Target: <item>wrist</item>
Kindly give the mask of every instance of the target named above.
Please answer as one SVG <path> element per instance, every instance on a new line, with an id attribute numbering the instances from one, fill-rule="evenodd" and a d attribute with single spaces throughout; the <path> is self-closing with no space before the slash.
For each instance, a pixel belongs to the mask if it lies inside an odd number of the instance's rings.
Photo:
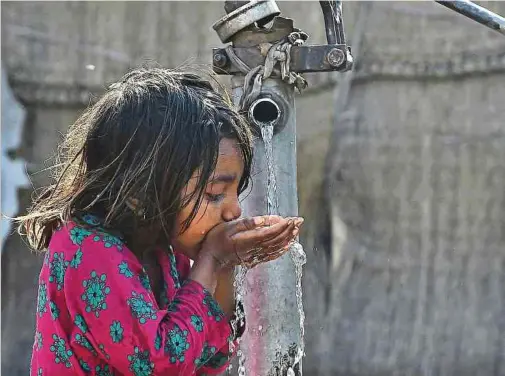
<path id="1" fill-rule="evenodd" d="M 223 263 L 215 256 L 210 252 L 201 252 L 198 257 L 194 264 L 199 263 L 211 269 L 214 273 L 219 274 L 225 269 L 225 267 Z"/>
<path id="2" fill-rule="evenodd" d="M 222 268 L 220 262 L 213 255 L 209 254 L 200 254 L 191 269 L 190 273 L 189 278 L 198 282 L 202 285 L 212 294 L 214 294 L 217 284 L 218 276 Z"/>

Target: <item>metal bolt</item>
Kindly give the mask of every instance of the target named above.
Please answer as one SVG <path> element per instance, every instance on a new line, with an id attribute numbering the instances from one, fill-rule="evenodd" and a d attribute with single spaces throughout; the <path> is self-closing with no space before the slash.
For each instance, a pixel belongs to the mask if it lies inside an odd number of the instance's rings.
<path id="1" fill-rule="evenodd" d="M 227 57 L 224 54 L 220 53 L 216 53 L 213 57 L 213 61 L 215 66 L 220 68 L 224 68 L 226 65 L 228 61 Z"/>
<path id="2" fill-rule="evenodd" d="M 327 55 L 327 60 L 329 64 L 333 67 L 339 67 L 345 60 L 345 55 L 340 49 L 334 48 L 329 51 Z"/>

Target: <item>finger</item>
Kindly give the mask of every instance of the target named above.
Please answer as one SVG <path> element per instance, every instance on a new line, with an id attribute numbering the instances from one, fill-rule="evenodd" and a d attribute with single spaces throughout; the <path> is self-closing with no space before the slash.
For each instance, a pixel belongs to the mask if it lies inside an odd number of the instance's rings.
<path id="1" fill-rule="evenodd" d="M 252 268 L 260 264 L 266 263 L 275 260 L 279 258 L 288 252 L 290 248 L 290 245 L 286 245 L 285 247 L 278 249 L 274 252 L 269 254 L 265 253 L 264 253 L 260 256 L 253 258 L 247 263 L 249 268 Z"/>
<path id="2" fill-rule="evenodd" d="M 264 244 L 266 242 L 270 242 L 271 244 L 275 244 L 278 242 L 274 239 L 280 239 L 283 233 L 284 235 L 285 233 L 289 235 L 290 232 L 294 231 L 295 227 L 293 221 L 294 220 L 287 220 L 286 225 L 281 232 L 269 235 L 270 236 L 265 236 L 260 242 L 259 246 L 261 247 L 265 247 L 269 246 Z"/>
<path id="3" fill-rule="evenodd" d="M 283 219 L 287 220 L 290 218 L 284 218 L 278 215 L 265 215 L 267 216 L 263 216 L 265 220 L 265 226 L 271 226 L 282 221 Z"/>
<path id="4" fill-rule="evenodd" d="M 285 236 L 278 236 L 275 241 L 269 242 L 270 243 L 265 242 L 261 243 L 260 247 L 254 249 L 244 257 L 248 258 L 249 257 L 253 257 L 258 255 L 261 256 L 264 254 L 269 254 L 277 252 L 281 249 L 292 244 L 295 241 L 298 234 L 298 228 L 294 227 L 294 229 L 292 232 L 286 231 L 283 235 Z"/>
<path id="5" fill-rule="evenodd" d="M 287 250 L 293 245 L 295 241 L 291 239 L 287 239 L 279 245 L 266 248 L 257 248 L 252 252 L 246 255 L 243 255 L 243 259 L 249 262 L 257 259 L 261 260 L 267 258 L 275 257 L 279 257 L 275 255 L 283 254 Z"/>
<path id="6" fill-rule="evenodd" d="M 233 235 L 237 233 L 254 229 L 265 224 L 265 217 L 263 216 L 257 216 L 255 217 L 247 217 L 237 220 L 233 223 L 233 222 L 229 225 L 233 227 L 232 228 L 229 234 Z"/>
<path id="7" fill-rule="evenodd" d="M 304 218 L 302 217 L 296 217 L 295 220 L 295 225 L 299 228 L 303 225 L 304 221 Z"/>
<path id="8" fill-rule="evenodd" d="M 293 220 L 295 224 L 298 227 L 302 227 L 300 226 L 304 223 L 304 219 L 303 217 L 299 217 L 295 216 L 296 217 L 284 217 L 289 220 L 289 219 Z"/>
<path id="9" fill-rule="evenodd" d="M 262 253 L 259 257 L 269 257 L 274 256 L 277 254 L 283 254 L 285 249 L 289 249 L 294 243 L 294 240 L 287 240 L 281 244 L 277 246 L 268 248 L 269 249 L 264 249 Z"/>
<path id="10" fill-rule="evenodd" d="M 269 240 L 274 238 L 284 231 L 289 225 L 289 221 L 284 219 L 279 222 L 269 227 L 259 227 L 252 230 L 245 231 L 237 233 L 232 236 L 234 242 L 236 242 L 238 248 L 236 249 L 242 248 L 245 252 L 259 245 L 263 241 Z"/>
<path id="11" fill-rule="evenodd" d="M 269 241 L 264 241 L 259 244 L 255 247 L 243 253 L 242 258 L 247 259 L 254 257 L 261 257 L 265 254 L 276 252 L 280 249 L 290 244 L 295 240 L 297 235 L 299 231 L 292 223 L 284 232 L 273 239 Z"/>
<path id="12" fill-rule="evenodd" d="M 265 253 L 265 255 L 262 259 L 266 261 L 271 261 L 280 258 L 290 250 L 293 243 L 294 242 L 288 242 L 290 243 L 286 244 L 281 248 L 279 248 L 273 252 Z"/>
<path id="13" fill-rule="evenodd" d="M 235 234 L 239 232 L 247 231 L 252 230 L 259 227 L 269 227 L 282 221 L 283 217 L 276 215 L 266 215 L 262 216 L 247 217 L 243 218 L 230 223 L 230 226 L 232 226 L 231 235 Z"/>
<path id="14" fill-rule="evenodd" d="M 284 231 L 275 237 L 271 238 L 272 239 L 267 239 L 259 244 L 264 248 L 268 248 L 273 246 L 277 246 L 283 242 L 287 239 L 292 238 L 294 238 L 298 232 L 296 228 L 294 223 L 291 223 Z"/>

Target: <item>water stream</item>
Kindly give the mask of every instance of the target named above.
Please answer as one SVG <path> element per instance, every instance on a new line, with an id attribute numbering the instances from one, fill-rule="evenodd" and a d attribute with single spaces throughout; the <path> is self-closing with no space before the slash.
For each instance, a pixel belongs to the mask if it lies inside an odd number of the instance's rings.
<path id="1" fill-rule="evenodd" d="M 302 272 L 303 266 L 306 262 L 306 255 L 300 243 L 296 241 L 291 247 L 289 253 L 294 264 L 296 277 L 296 295 L 298 312 L 300 319 L 300 343 L 292 366 L 298 364 L 301 373 L 301 362 L 304 355 L 304 321 L 305 317 L 303 308 L 302 291 L 301 280 L 302 282 Z M 267 124 L 261 127 L 261 134 L 265 147 L 266 161 L 268 170 L 267 191 L 267 210 L 268 214 L 273 215 L 278 214 L 277 187 L 274 164 L 273 149 L 273 145 L 274 125 Z M 295 372 L 291 370 L 293 374 Z"/>
<path id="2" fill-rule="evenodd" d="M 306 262 L 306 255 L 300 243 L 295 241 L 291 247 L 289 252 L 295 267 L 296 281 L 296 295 L 298 312 L 300 319 L 300 343 L 290 368 L 286 370 L 288 376 L 296 375 L 293 369 L 296 365 L 299 370 L 299 375 L 301 375 L 302 366 L 302 359 L 304 355 L 304 321 L 305 317 L 303 307 L 301 279 L 302 281 L 302 270 L 303 266 Z M 267 185 L 267 212 L 270 216 L 279 214 L 278 205 L 277 186 L 274 166 L 273 147 L 274 124 L 266 124 L 261 127 L 262 140 L 265 146 L 266 162 L 268 170 Z M 239 267 L 236 275 L 235 284 L 236 298 L 237 302 L 243 302 L 245 294 L 245 283 L 247 267 Z M 240 349 L 237 351 L 238 363 L 238 376 L 245 376 L 245 356 Z M 235 332 L 239 322 L 244 319 L 244 315 L 239 315 L 236 320 L 232 322 L 232 326 Z M 233 343 L 230 342 L 230 351 L 234 350 Z M 232 371 L 230 366 L 229 371 Z"/>

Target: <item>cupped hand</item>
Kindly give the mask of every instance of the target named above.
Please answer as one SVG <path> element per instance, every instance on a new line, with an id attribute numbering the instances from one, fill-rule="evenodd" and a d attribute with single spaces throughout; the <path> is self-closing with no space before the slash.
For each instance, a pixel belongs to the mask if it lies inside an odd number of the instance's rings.
<path id="1" fill-rule="evenodd" d="M 290 245 L 296 237 L 303 221 L 302 217 L 288 218 L 271 215 L 249 217 L 219 224 L 208 233 L 202 246 L 201 255 L 213 257 L 221 267 L 231 267 L 239 265 L 243 265 L 250 268 L 262 263 L 274 260 L 288 251 Z"/>

